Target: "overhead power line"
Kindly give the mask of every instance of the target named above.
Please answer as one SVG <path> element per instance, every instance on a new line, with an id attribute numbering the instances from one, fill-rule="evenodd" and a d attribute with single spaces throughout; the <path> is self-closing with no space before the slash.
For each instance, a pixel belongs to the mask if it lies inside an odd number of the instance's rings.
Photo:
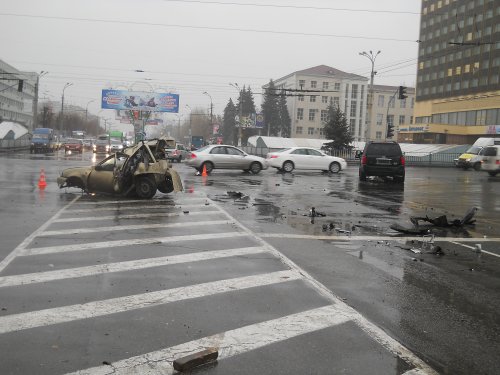
<path id="1" fill-rule="evenodd" d="M 12 13 L 7 13 L 1 12 L 0 16 L 32 18 L 39 19 L 46 19 L 68 21 L 86 22 L 105 23 L 110 23 L 128 25 L 153 26 L 158 27 L 183 28 L 187 29 L 206 30 L 238 32 L 244 32 L 270 34 L 283 35 L 309 36 L 318 37 L 340 38 L 353 39 L 376 40 L 400 42 L 418 42 L 415 40 L 394 38 L 390 38 L 367 36 L 343 35 L 337 34 L 307 33 L 291 31 L 264 30 L 256 29 L 233 28 L 202 26 L 156 23 L 118 20 L 90 18 L 64 17 L 57 16 L 35 15 Z"/>
<path id="2" fill-rule="evenodd" d="M 216 1 L 187 0 L 164 0 L 162 1 L 169 2 L 191 3 L 202 4 L 217 5 L 238 6 L 255 7 L 278 8 L 300 9 L 319 10 L 343 11 L 350 12 L 380 13 L 399 14 L 420 15 L 420 12 L 400 11 L 388 10 L 366 9 L 340 8 L 310 6 L 281 5 L 273 4 L 245 3 L 228 2 Z"/>

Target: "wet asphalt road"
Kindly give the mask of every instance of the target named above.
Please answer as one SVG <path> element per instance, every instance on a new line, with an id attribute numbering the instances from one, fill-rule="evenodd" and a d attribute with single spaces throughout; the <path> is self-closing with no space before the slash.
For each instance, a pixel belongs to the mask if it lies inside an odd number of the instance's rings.
<path id="1" fill-rule="evenodd" d="M 113 362 L 216 333 L 240 327 L 242 318 L 247 324 L 260 324 L 279 317 L 328 306 L 328 298 L 317 289 L 322 286 L 365 319 L 366 323 L 330 325 L 319 331 L 306 330 L 302 336 L 288 338 L 285 344 L 270 340 L 266 345 L 245 350 L 201 371 L 208 374 L 251 373 L 359 373 L 402 374 L 414 367 L 382 345 L 385 340 L 365 334 L 371 322 L 442 374 L 495 374 L 500 372 L 499 266 L 500 178 L 491 178 L 481 172 L 436 168 L 408 168 L 405 186 L 381 181 L 358 182 L 356 166 L 352 166 L 338 175 L 303 172 L 281 175 L 270 169 L 256 176 L 235 171 L 215 171 L 205 179 L 186 166 L 175 164 L 184 181 L 185 193 L 155 197 L 154 204 L 175 204 L 188 213 L 178 218 L 178 227 L 163 230 L 181 236 L 220 236 L 211 242 L 202 240 L 170 248 L 169 256 L 193 252 L 257 246 L 262 239 L 312 278 L 317 288 L 298 280 L 263 287 L 263 291 L 243 290 L 228 301 L 222 294 L 193 303 L 182 302 L 149 310 L 146 318 L 135 310 L 116 320 L 105 315 L 99 320 L 58 323 L 80 338 L 61 339 L 61 332 L 42 325 L 29 329 L 8 329 L 0 334 L 0 349 L 7 354 L 7 373 L 64 373 L 100 365 L 107 358 Z M 15 249 L 48 248 L 96 241 L 96 232 L 85 233 L 80 230 L 124 224 L 123 214 L 135 215 L 139 210 L 123 205 L 113 209 L 109 220 L 83 221 L 77 227 L 66 220 L 85 215 L 85 209 L 97 210 L 111 198 L 81 196 L 75 191 L 59 190 L 54 181 L 64 167 L 91 164 L 92 154 L 47 156 L 18 153 L 0 156 L 1 236 L 2 281 L 11 276 L 135 260 L 138 255 L 130 247 L 92 252 L 92 257 L 81 251 L 40 253 L 33 252 L 27 256 L 12 253 Z M 161 290 L 165 281 L 161 268 L 146 274 L 140 272 L 129 278 L 119 272 L 113 277 L 70 279 L 60 285 L 53 281 L 24 286 L 0 286 L 0 318 L 87 302 Z M 239 257 L 190 265 L 188 269 L 169 266 L 169 287 L 179 287 L 241 276 L 284 271 L 275 253 L 265 255 L 258 252 L 246 254 L 244 263 Z M 472 205 L 479 208 L 476 226 L 435 231 L 435 243 L 441 247 L 444 255 L 431 254 L 426 245 L 395 234 L 389 227 L 392 223 L 409 224 L 410 215 L 435 217 L 445 213 L 451 219 L 460 218 Z M 159 229 L 139 227 L 105 235 L 109 241 L 158 236 Z M 155 334 L 161 316 L 173 317 L 179 321 L 170 325 L 169 338 L 164 342 Z M 126 225 L 170 225 L 168 221 L 152 217 L 127 221 Z M 123 321 L 151 321 L 141 329 L 134 327 L 129 335 L 124 334 Z M 43 192 L 36 187 L 41 167 L 45 169 L 48 186 Z M 141 252 L 150 257 L 160 257 L 155 246 L 141 245 Z M 54 232 L 35 236 L 40 227 L 60 214 L 47 230 Z M 242 225 L 216 224 L 226 214 Z M 251 233 L 249 239 L 223 235 L 235 230 L 240 236 L 245 229 Z M 324 215 L 313 219 L 308 216 L 311 206 Z M 484 251 L 479 254 L 471 250 L 479 243 Z M 200 324 L 200 316 L 206 317 L 210 324 Z M 120 346 L 116 342 L 116 332 L 120 333 Z M 213 205 L 222 211 L 209 212 Z M 154 212 L 142 207 L 139 212 Z M 81 347 L 88 353 L 82 358 Z M 115 339 L 110 346 L 109 335 Z"/>

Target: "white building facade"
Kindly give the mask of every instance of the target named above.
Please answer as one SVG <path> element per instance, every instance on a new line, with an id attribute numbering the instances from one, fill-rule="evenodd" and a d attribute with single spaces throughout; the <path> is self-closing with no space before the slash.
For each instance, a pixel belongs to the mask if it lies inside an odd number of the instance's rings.
<path id="1" fill-rule="evenodd" d="M 410 87 L 406 88 L 407 99 L 399 99 L 398 94 L 399 86 L 395 86 L 373 85 L 373 105 L 369 117 L 371 120 L 368 125 L 367 132 L 367 136 L 368 140 L 382 140 L 386 139 L 388 123 L 394 125 L 394 136 L 391 140 L 398 140 L 398 134 L 402 131 L 407 130 L 414 122 L 413 114 L 415 101 L 415 89 Z"/>
<path id="2" fill-rule="evenodd" d="M 341 109 L 346 115 L 350 130 L 355 140 L 360 141 L 365 140 L 368 85 L 368 78 L 353 74 L 347 73 L 325 65 L 315 67 L 295 72 L 273 81 L 277 89 L 287 89 L 287 104 L 292 123 L 291 138 L 325 138 L 323 128 L 327 118 L 327 107 L 331 101 Z"/>
<path id="3" fill-rule="evenodd" d="M 37 73 L 20 71 L 0 59 L 0 117 L 5 121 L 12 121 L 23 125 L 31 131 L 33 128 L 33 121 L 35 92 L 38 77 Z M 22 93 L 18 91 L 18 86 L 19 80 L 23 81 Z"/>

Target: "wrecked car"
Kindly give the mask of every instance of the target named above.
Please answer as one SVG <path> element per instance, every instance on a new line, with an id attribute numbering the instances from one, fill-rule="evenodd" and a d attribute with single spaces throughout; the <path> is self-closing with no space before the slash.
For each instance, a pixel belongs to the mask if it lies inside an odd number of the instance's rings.
<path id="1" fill-rule="evenodd" d="M 175 191 L 183 191 L 182 182 L 177 172 L 172 168 L 167 160 L 156 157 L 150 146 L 158 146 L 149 142 L 140 141 L 137 145 L 128 148 L 109 156 L 94 166 L 70 168 L 64 170 L 56 180 L 60 188 L 71 187 L 79 188 L 88 193 L 96 193 L 113 194 L 131 197 L 136 196 L 143 199 L 152 198 L 158 190 L 163 193 L 169 193 Z"/>

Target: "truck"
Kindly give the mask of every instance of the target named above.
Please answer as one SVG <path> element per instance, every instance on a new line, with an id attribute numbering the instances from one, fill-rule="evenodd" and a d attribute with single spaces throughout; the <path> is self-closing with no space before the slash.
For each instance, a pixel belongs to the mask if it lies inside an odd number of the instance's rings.
<path id="1" fill-rule="evenodd" d="M 466 152 L 460 155 L 458 159 L 456 159 L 456 166 L 465 170 L 472 168 L 476 170 L 480 170 L 481 166 L 482 154 L 485 147 L 495 145 L 500 145 L 500 138 L 479 137 L 474 143 Z"/>
<path id="2" fill-rule="evenodd" d="M 47 152 L 54 152 L 57 147 L 56 137 L 53 129 L 49 128 L 34 128 L 30 145 L 30 153 Z"/>
<path id="3" fill-rule="evenodd" d="M 112 130 L 108 132 L 108 133 L 110 141 L 116 140 L 114 141 L 120 141 L 122 144 L 124 141 L 123 131 Z"/>
<path id="4" fill-rule="evenodd" d="M 191 150 L 194 150 L 200 148 L 204 146 L 204 140 L 203 136 L 192 136 L 191 139 Z"/>

